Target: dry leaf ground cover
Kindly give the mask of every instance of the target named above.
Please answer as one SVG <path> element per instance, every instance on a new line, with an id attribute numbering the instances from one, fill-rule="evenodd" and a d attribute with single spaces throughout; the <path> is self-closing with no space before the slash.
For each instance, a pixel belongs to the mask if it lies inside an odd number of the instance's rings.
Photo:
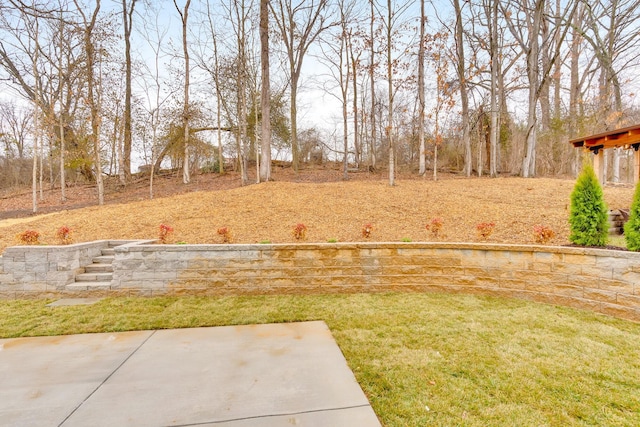
<path id="1" fill-rule="evenodd" d="M 576 181 L 567 179 L 477 178 L 448 177 L 439 181 L 418 179 L 400 180 L 391 188 L 385 179 L 326 182 L 321 183 L 277 181 L 235 188 L 216 189 L 214 181 L 209 188 L 202 186 L 188 193 L 167 197 L 88 207 L 32 217 L 0 220 L 0 251 L 9 246 L 17 244 L 16 235 L 28 229 L 40 231 L 42 244 L 56 244 L 55 231 L 63 225 L 72 228 L 74 241 L 81 242 L 99 239 L 157 239 L 160 224 L 170 225 L 174 230 L 172 241 L 191 243 L 222 243 L 222 238 L 216 231 L 224 226 L 230 230 L 234 244 L 265 242 L 279 243 L 294 242 L 293 227 L 299 223 L 306 224 L 306 242 L 345 242 L 362 241 L 362 226 L 370 222 L 374 227 L 368 241 L 427 241 L 472 242 L 481 241 L 475 226 L 482 222 L 495 222 L 495 230 L 487 241 L 496 243 L 533 244 L 533 227 L 538 224 L 546 225 L 555 231 L 556 237 L 548 243 L 558 245 L 568 244 L 570 194 Z M 633 186 L 605 187 L 605 200 L 611 209 L 631 206 Z M 434 237 L 425 227 L 433 218 L 443 218 L 441 236 Z M 0 199 L 0 209 L 5 210 L 8 202 Z"/>

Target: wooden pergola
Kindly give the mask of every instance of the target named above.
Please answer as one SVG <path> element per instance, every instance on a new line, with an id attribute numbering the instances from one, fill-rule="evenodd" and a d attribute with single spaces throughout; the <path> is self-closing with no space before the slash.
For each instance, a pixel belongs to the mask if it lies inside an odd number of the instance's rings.
<path id="1" fill-rule="evenodd" d="M 637 183 L 640 179 L 640 124 L 637 125 L 584 137 L 572 139 L 569 141 L 575 148 L 582 147 L 590 151 L 594 154 L 593 159 L 593 166 L 599 181 L 603 184 L 605 183 L 604 168 L 604 150 L 610 148 L 634 149 L 633 175 L 634 183 Z"/>

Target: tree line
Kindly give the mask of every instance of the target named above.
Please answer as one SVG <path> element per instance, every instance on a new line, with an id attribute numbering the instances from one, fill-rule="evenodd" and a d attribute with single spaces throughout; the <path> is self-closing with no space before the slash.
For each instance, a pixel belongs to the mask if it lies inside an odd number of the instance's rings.
<path id="1" fill-rule="evenodd" d="M 574 175 L 580 165 L 579 152 L 568 145 L 567 138 L 623 127 L 638 119 L 637 98 L 640 38 L 637 22 L 640 0 L 409 0 L 162 0 L 0 0 L 0 142 L 2 146 L 0 184 L 9 186 L 31 181 L 37 210 L 37 187 L 59 186 L 64 201 L 67 182 L 82 179 L 96 183 L 99 204 L 104 200 L 104 175 L 115 176 L 123 186 L 133 178 L 136 163 L 149 173 L 153 198 L 153 177 L 162 167 L 182 171 L 182 181 L 188 184 L 194 171 L 237 169 L 243 182 L 270 180 L 272 159 L 289 161 L 295 171 L 308 161 L 341 161 L 345 179 L 353 169 L 385 169 L 393 186 L 398 169 L 436 177 L 441 169 L 468 175 Z M 619 181 L 630 167 L 627 151 L 615 149 L 608 160 L 610 180 Z"/>

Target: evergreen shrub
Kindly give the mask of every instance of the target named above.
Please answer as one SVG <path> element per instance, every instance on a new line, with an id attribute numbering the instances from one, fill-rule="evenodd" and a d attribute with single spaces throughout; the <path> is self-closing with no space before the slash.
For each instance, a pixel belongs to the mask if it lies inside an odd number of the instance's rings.
<path id="1" fill-rule="evenodd" d="M 636 187 L 628 219 L 624 226 L 624 232 L 627 249 L 634 251 L 640 251 L 640 181 L 636 186 Z"/>
<path id="2" fill-rule="evenodd" d="M 569 220 L 570 224 L 570 233 L 569 240 L 577 245 L 586 246 L 605 246 L 607 242 L 609 226 L 607 208 L 603 198 L 603 192 L 591 164 L 585 163 L 571 195 L 571 208 Z"/>

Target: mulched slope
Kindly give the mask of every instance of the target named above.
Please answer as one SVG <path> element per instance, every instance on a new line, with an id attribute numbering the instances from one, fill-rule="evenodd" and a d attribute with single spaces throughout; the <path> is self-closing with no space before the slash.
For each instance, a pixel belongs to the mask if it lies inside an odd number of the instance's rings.
<path id="1" fill-rule="evenodd" d="M 76 242 L 101 239 L 157 238 L 160 223 L 174 227 L 173 241 L 192 243 L 219 243 L 223 240 L 217 233 L 218 227 L 230 228 L 234 243 L 252 243 L 266 241 L 275 243 L 294 242 L 292 229 L 298 222 L 308 226 L 306 242 L 325 242 L 333 238 L 341 242 L 362 241 L 361 229 L 366 222 L 374 225 L 369 241 L 429 241 L 470 242 L 481 241 L 476 232 L 476 224 L 483 222 L 496 222 L 495 230 L 488 242 L 524 244 L 533 243 L 532 230 L 535 224 L 545 224 L 558 234 L 549 244 L 563 245 L 568 243 L 569 196 L 576 181 L 544 178 L 529 179 L 515 178 L 448 178 L 436 182 L 429 180 L 399 180 L 393 188 L 383 179 L 340 182 L 273 182 L 215 191 L 200 189 L 176 196 L 89 207 L 31 218 L 26 222 L 8 225 L 12 220 L 0 221 L 0 251 L 16 243 L 16 235 L 29 228 L 40 231 L 43 243 L 56 244 L 55 231 L 63 225 L 71 227 Z M 629 207 L 634 193 L 631 186 L 605 188 L 605 200 L 611 208 Z M 437 216 L 443 219 L 442 235 L 436 239 L 424 226 Z"/>

